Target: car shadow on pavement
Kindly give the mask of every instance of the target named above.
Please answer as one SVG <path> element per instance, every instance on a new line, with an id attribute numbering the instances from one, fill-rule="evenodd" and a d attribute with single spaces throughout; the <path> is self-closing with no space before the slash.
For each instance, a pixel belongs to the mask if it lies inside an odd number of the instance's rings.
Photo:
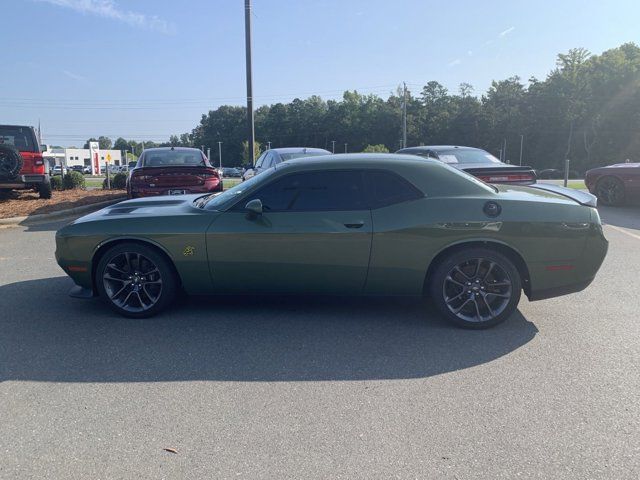
<path id="1" fill-rule="evenodd" d="M 602 221 L 605 225 L 607 224 L 619 227 L 640 230 L 640 204 L 636 205 L 628 205 L 617 207 L 610 207 L 599 205 L 598 210 Z"/>
<path id="2" fill-rule="evenodd" d="M 226 381 L 311 381 L 422 378 L 480 365 L 510 353 L 532 340 L 538 330 L 518 312 L 504 324 L 489 330 L 472 331 L 455 328 L 442 321 L 423 300 L 371 298 L 212 297 L 185 299 L 173 309 L 152 319 L 130 320 L 114 314 L 98 300 L 75 300 L 66 296 L 71 281 L 65 276 L 0 285 L 3 313 L 0 323 L 0 381 L 103 382 L 147 382 L 203 380 Z"/>

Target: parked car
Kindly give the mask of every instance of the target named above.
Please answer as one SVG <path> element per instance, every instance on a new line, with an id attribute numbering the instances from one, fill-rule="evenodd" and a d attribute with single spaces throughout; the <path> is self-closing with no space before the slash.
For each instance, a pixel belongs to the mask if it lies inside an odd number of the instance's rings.
<path id="1" fill-rule="evenodd" d="M 216 192 L 223 190 L 223 182 L 215 168 L 211 165 L 206 157 L 199 149 L 182 147 L 162 147 L 146 149 L 139 158 L 136 167 L 132 169 L 127 180 L 127 188 L 128 198 L 163 195 L 175 195 Z"/>
<path id="2" fill-rule="evenodd" d="M 90 174 L 92 173 L 91 166 L 84 165 L 82 172 L 84 174 Z"/>
<path id="3" fill-rule="evenodd" d="M 99 296 L 118 313 L 130 317 L 148 317 L 170 306 L 180 289 L 193 294 L 234 294 L 259 293 L 422 296 L 427 291 L 444 317 L 462 327 L 481 328 L 498 324 L 514 313 L 523 291 L 533 301 L 583 290 L 592 282 L 606 254 L 608 243 L 604 236 L 594 195 L 553 185 L 499 186 L 484 184 L 440 161 L 406 155 L 351 154 L 292 160 L 217 195 L 190 195 L 172 199 L 148 198 L 125 201 L 76 220 L 56 233 L 56 257 L 60 266 L 77 284 L 71 295 L 83 297 Z"/>
<path id="4" fill-rule="evenodd" d="M 242 176 L 243 181 L 263 172 L 268 169 L 282 162 L 298 158 L 309 157 L 313 157 L 321 155 L 330 155 L 332 152 L 318 148 L 296 147 L 288 147 L 286 148 L 275 148 L 267 150 L 257 159 L 255 165 L 245 170 Z"/>
<path id="5" fill-rule="evenodd" d="M 589 191 L 597 196 L 600 202 L 605 205 L 618 206 L 623 204 L 628 201 L 640 198 L 640 163 L 621 163 L 592 169 L 586 172 L 585 177 L 585 183 Z"/>
<path id="6" fill-rule="evenodd" d="M 240 169 L 233 167 L 223 167 L 222 170 L 223 177 L 234 178 L 239 178 L 242 176 L 242 172 Z"/>
<path id="7" fill-rule="evenodd" d="M 66 174 L 68 170 L 67 168 L 61 165 L 55 165 L 51 171 L 53 176 L 59 175 Z"/>
<path id="8" fill-rule="evenodd" d="M 427 158 L 434 158 L 477 177 L 488 183 L 515 184 L 527 185 L 536 183 L 536 172 L 529 166 L 517 166 L 504 163 L 488 152 L 477 148 L 461 146 L 420 146 L 405 148 L 397 151 L 396 153 L 416 155 Z"/>
<path id="9" fill-rule="evenodd" d="M 85 172 L 84 171 L 84 167 L 81 165 L 74 165 L 69 167 L 70 170 L 75 171 L 81 173 Z"/>
<path id="10" fill-rule="evenodd" d="M 564 170 L 560 169 L 555 169 L 552 168 L 548 169 L 544 169 L 536 172 L 538 179 L 564 179 Z M 580 178 L 580 174 L 574 170 L 569 170 L 568 175 L 569 179 L 575 179 Z"/>
<path id="11" fill-rule="evenodd" d="M 49 177 L 34 128 L 29 126 L 7 125 L 0 125 L 0 190 L 34 190 L 38 193 L 40 198 L 46 199 L 51 198 L 52 190 Z"/>

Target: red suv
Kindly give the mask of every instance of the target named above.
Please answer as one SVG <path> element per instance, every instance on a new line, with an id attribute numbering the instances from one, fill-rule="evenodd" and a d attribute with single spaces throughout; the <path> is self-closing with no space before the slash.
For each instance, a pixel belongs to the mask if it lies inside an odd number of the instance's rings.
<path id="1" fill-rule="evenodd" d="M 136 167 L 131 170 L 127 183 L 128 198 L 133 198 L 162 195 L 175 195 L 216 192 L 223 190 L 223 183 L 218 172 L 209 162 L 208 158 L 199 149 L 182 147 L 161 147 L 144 150 L 137 162 Z"/>
<path id="2" fill-rule="evenodd" d="M 49 176 L 45 168 L 45 164 L 33 126 L 0 125 L 0 190 L 25 189 L 32 189 L 38 192 L 40 197 L 46 199 L 51 198 L 52 192 Z"/>

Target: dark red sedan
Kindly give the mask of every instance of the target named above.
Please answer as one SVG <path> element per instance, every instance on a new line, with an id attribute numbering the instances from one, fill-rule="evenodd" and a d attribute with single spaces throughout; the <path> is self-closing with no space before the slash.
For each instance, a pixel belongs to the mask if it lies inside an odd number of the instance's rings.
<path id="1" fill-rule="evenodd" d="M 640 199 L 640 163 L 621 163 L 593 169 L 586 172 L 585 177 L 585 183 L 590 192 L 598 197 L 599 202 L 604 205 L 618 206 L 635 199 Z"/>
<path id="2" fill-rule="evenodd" d="M 208 159 L 199 149 L 182 147 L 164 147 L 144 150 L 135 167 L 131 171 L 127 183 L 127 193 L 129 198 L 164 195 L 177 195 L 215 192 L 223 190 L 223 183 L 217 170 L 210 164 Z"/>

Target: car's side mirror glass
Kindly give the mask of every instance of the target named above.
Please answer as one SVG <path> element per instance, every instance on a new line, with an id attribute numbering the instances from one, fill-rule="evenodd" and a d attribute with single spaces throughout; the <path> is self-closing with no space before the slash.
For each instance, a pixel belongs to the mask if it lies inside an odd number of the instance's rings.
<path id="1" fill-rule="evenodd" d="M 263 212 L 263 207 L 262 203 L 260 199 L 252 199 L 254 200 L 250 200 L 245 206 L 245 209 L 250 213 L 257 215 L 261 215 Z"/>

